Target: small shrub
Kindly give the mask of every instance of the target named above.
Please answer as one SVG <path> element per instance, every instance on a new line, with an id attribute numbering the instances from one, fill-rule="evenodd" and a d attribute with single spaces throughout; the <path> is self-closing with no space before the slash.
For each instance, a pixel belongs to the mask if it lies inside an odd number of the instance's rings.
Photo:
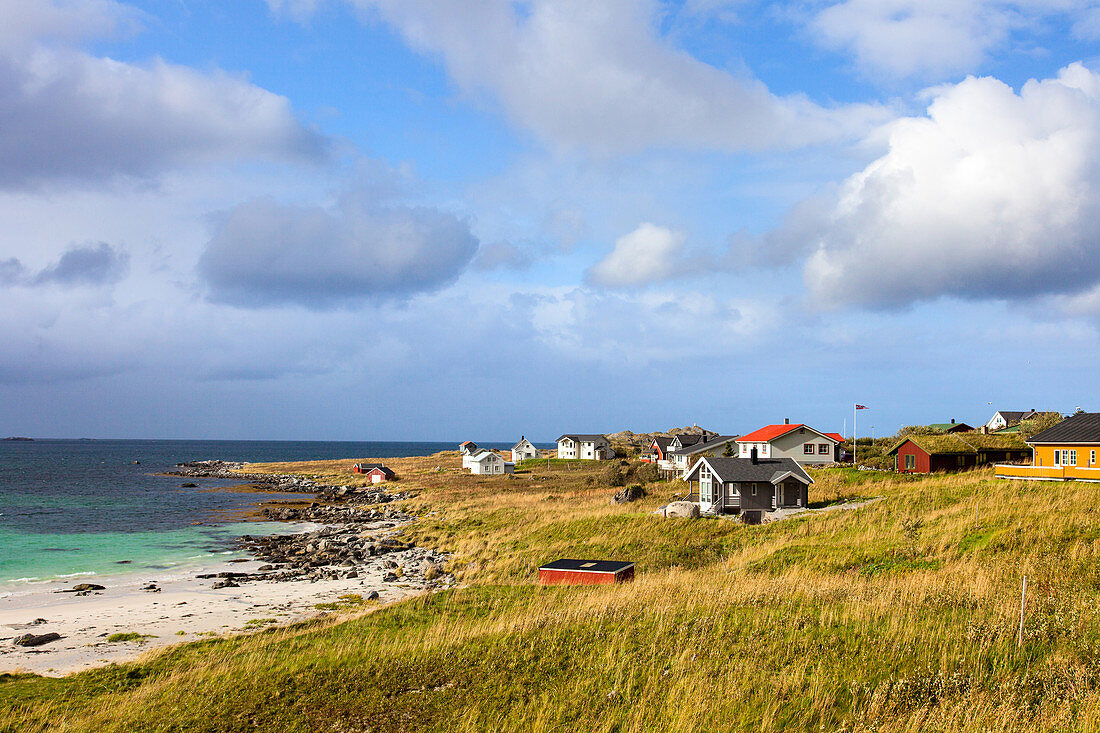
<path id="1" fill-rule="evenodd" d="M 115 643 L 118 642 L 142 642 L 148 638 L 155 638 L 155 636 L 149 635 L 144 635 L 137 632 L 120 632 L 109 635 L 106 639 L 107 642 Z"/>
<path id="2" fill-rule="evenodd" d="M 626 476 L 621 466 L 617 464 L 612 464 L 606 469 L 605 478 L 607 485 L 613 487 L 620 487 L 625 485 Z"/>

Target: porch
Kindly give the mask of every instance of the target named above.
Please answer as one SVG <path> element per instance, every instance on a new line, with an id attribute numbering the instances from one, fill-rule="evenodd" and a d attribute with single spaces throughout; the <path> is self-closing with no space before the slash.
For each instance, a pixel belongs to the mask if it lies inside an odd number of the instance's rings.
<path id="1" fill-rule="evenodd" d="M 1041 466 L 1010 464 L 994 464 L 995 478 L 1023 480 L 1064 481 L 1100 482 L 1100 467 L 1064 466 Z"/>

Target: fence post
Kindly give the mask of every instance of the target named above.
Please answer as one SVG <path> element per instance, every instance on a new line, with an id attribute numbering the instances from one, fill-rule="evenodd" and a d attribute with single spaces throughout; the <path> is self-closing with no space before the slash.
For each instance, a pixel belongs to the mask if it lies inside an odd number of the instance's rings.
<path id="1" fill-rule="evenodd" d="M 1022 582 L 1021 598 L 1018 640 L 1018 648 L 1022 647 L 1024 631 L 1025 612 L 1027 585 L 1027 576 L 1024 574 Z"/>

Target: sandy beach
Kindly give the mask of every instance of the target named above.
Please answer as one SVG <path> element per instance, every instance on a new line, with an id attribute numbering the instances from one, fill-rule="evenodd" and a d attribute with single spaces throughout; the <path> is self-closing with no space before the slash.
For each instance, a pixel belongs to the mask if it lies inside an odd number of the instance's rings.
<path id="1" fill-rule="evenodd" d="M 383 581 L 387 568 L 380 562 L 359 567 L 359 578 L 245 582 L 236 587 L 212 588 L 217 579 L 195 577 L 218 572 L 256 572 L 264 563 L 260 561 L 215 564 L 170 577 L 134 575 L 92 579 L 106 589 L 83 595 L 62 591 L 88 579 L 75 579 L 35 584 L 0 598 L 0 672 L 31 672 L 54 677 L 98 666 L 131 660 L 152 648 L 219 635 L 252 631 L 274 624 L 287 624 L 320 614 L 317 604 L 336 602 L 342 595 L 357 594 L 365 598 L 373 591 L 379 592 L 379 603 L 393 602 L 439 584 L 426 581 L 418 570 L 420 550 L 412 549 L 388 554 L 386 559 L 409 569 L 398 581 Z M 62 638 L 38 647 L 17 647 L 13 640 L 25 634 L 43 634 L 57 632 Z M 143 634 L 142 641 L 107 641 L 110 634 Z M 157 593 L 141 589 L 151 583 L 161 588 Z"/>

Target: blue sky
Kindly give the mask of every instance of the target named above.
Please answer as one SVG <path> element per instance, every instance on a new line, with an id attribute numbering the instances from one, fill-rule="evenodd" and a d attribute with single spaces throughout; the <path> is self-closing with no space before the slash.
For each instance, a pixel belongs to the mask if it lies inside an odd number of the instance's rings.
<path id="1" fill-rule="evenodd" d="M 694 423 L 734 434 L 785 418 L 850 433 L 852 403 L 866 404 L 859 432 L 893 433 L 901 425 L 949 420 L 985 421 L 995 409 L 1100 409 L 1093 399 L 1100 330 L 1100 3 L 1083 0 L 687 0 L 676 2 L 281 0 L 200 3 L 181 0 L 9 0 L 0 3 L 0 409 L 0 433 L 38 436 L 302 439 L 549 440 L 566 431 L 653 430 Z"/>

